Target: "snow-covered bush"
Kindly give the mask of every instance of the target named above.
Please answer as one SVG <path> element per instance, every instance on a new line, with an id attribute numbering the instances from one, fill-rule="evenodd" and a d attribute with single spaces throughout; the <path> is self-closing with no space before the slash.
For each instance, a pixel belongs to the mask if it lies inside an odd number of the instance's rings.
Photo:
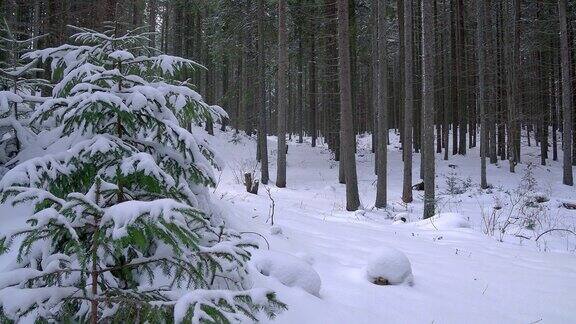
<path id="1" fill-rule="evenodd" d="M 298 287 L 315 296 L 319 296 L 321 285 L 321 279 L 317 272 L 306 262 L 294 256 L 284 253 L 267 251 L 267 252 L 256 255 L 252 261 L 256 269 L 262 274 L 276 279 L 284 285 L 291 287 Z"/>
<path id="2" fill-rule="evenodd" d="M 373 283 L 381 285 L 413 284 L 413 276 L 410 261 L 403 252 L 391 247 L 379 247 L 378 251 L 372 256 L 365 270 L 368 280 Z"/>
<path id="3" fill-rule="evenodd" d="M 121 36 L 74 27 L 77 32 L 72 38 L 74 43 L 28 53 L 28 59 L 50 60 L 55 77 L 61 80 L 53 89 L 53 98 L 46 100 L 31 117 L 33 122 L 57 129 L 61 138 L 71 143 L 67 149 L 26 161 L 8 172 L 0 181 L 0 193 L 4 202 L 35 204 L 34 213 L 28 217 L 26 227 L 0 236 L 0 252 L 13 246 L 18 252 L 17 258 L 0 275 L 0 316 L 16 321 L 23 316 L 58 322 L 85 322 L 89 320 L 124 322 L 228 322 L 255 321 L 261 309 L 271 316 L 285 305 L 276 300 L 274 293 L 266 290 L 249 290 L 246 263 L 255 244 L 226 227 L 223 220 L 212 213 L 207 187 L 215 185 L 212 167 L 218 167 L 213 152 L 186 129 L 190 124 L 209 120 L 214 114 L 198 94 L 176 79 L 196 67 L 195 63 L 186 59 L 164 55 L 151 55 L 145 35 L 131 32 Z"/>

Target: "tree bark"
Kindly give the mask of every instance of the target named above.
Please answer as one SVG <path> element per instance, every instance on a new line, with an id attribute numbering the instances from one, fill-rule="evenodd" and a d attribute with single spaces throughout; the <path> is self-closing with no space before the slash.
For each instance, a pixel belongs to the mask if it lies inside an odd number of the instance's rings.
<path id="1" fill-rule="evenodd" d="M 377 188 L 375 208 L 385 208 L 387 205 L 387 154 L 388 132 L 389 94 L 388 83 L 387 50 L 387 39 L 386 10 L 387 0 L 378 0 L 377 13 L 377 25 L 378 35 L 377 39 L 378 67 L 377 72 L 378 76 L 377 89 L 378 101 L 377 118 L 378 122 L 377 133 L 377 176 Z"/>
<path id="2" fill-rule="evenodd" d="M 377 176 L 378 173 L 378 123 L 378 109 L 379 97 L 378 99 L 379 91 L 379 72 L 378 59 L 379 61 L 378 52 L 378 39 L 379 33 L 378 26 L 379 0 L 372 0 L 372 4 L 371 23 L 372 27 L 371 44 L 371 53 L 372 75 L 372 105 L 373 121 L 372 144 L 372 152 L 375 153 L 375 166 L 374 171 Z"/>
<path id="3" fill-rule="evenodd" d="M 466 97 L 465 58 L 465 42 L 464 19 L 464 5 L 463 0 L 456 0 L 456 17 L 455 21 L 456 27 L 455 31 L 456 41 L 456 72 L 457 94 L 457 105 L 459 121 L 459 137 L 458 154 L 462 155 L 466 155 L 467 145 L 466 146 L 467 132 L 467 116 Z"/>
<path id="4" fill-rule="evenodd" d="M 314 33 L 310 33 L 309 37 L 310 47 L 310 55 L 308 63 L 309 83 L 308 89 L 308 93 L 310 116 L 310 124 L 311 146 L 316 148 L 317 136 L 316 113 L 317 103 L 316 99 L 317 93 L 316 66 L 316 57 L 315 38 Z"/>
<path id="5" fill-rule="evenodd" d="M 337 0 L 338 34 L 339 72 L 340 94 L 341 118 L 341 123 L 340 130 L 342 147 L 343 149 L 341 159 L 344 163 L 346 186 L 346 209 L 349 211 L 356 211 L 360 205 L 358 190 L 356 169 L 355 152 L 355 136 L 353 126 L 353 118 L 351 96 L 349 32 L 348 4 L 348 0 Z"/>
<path id="6" fill-rule="evenodd" d="M 258 4 L 258 19 L 257 23 L 258 35 L 258 39 L 257 43 L 258 49 L 258 62 L 257 66 L 258 72 L 258 93 L 257 98 L 259 117 L 258 140 L 260 148 L 261 180 L 261 184 L 267 184 L 269 180 L 268 157 L 266 113 L 265 67 L 264 28 L 265 10 L 264 12 L 265 0 L 260 0 Z"/>
<path id="7" fill-rule="evenodd" d="M 157 5 L 156 0 L 149 0 L 147 5 L 148 7 L 148 29 L 151 34 L 152 32 L 152 34 L 148 36 L 150 41 L 149 44 L 150 47 L 156 48 L 156 39 L 155 34 L 156 30 L 157 10 Z"/>
<path id="8" fill-rule="evenodd" d="M 412 125 L 413 103 L 413 50 L 412 3 L 413 0 L 404 0 L 404 30 L 405 34 L 404 38 L 405 42 L 404 48 L 405 66 L 404 89 L 405 93 L 404 104 L 405 102 L 404 113 L 404 123 L 403 150 L 403 161 L 404 165 L 403 172 L 403 192 L 402 199 L 404 203 L 409 203 L 413 201 L 412 188 L 412 142 L 413 134 Z"/>
<path id="9" fill-rule="evenodd" d="M 287 107 L 286 88 L 286 77 L 288 61 L 287 37 L 286 24 L 286 0 L 279 0 L 278 4 L 279 18 L 278 47 L 278 92 L 277 135 L 278 139 L 277 158 L 277 172 L 276 183 L 277 187 L 282 188 L 286 187 L 286 111 Z"/>
<path id="10" fill-rule="evenodd" d="M 298 70 L 297 84 L 298 102 L 298 143 L 303 143 L 303 82 L 303 57 L 302 34 L 301 26 L 297 26 L 299 32 L 297 37 L 299 37 L 298 46 L 297 62 Z"/>
<path id="11" fill-rule="evenodd" d="M 434 21 L 433 8 L 433 1 L 422 1 L 422 46 L 423 50 L 422 55 L 422 70 L 423 84 L 422 82 L 423 102 L 422 106 L 423 112 L 423 144 L 422 153 L 424 153 L 424 157 L 423 161 L 424 165 L 423 171 L 424 189 L 424 210 L 423 219 L 431 218 L 435 212 L 435 162 L 434 139 L 434 80 L 435 76 L 434 59 L 434 30 L 429 26 L 433 26 Z"/>
<path id="12" fill-rule="evenodd" d="M 572 116 L 573 104 L 572 81 L 571 61 L 569 44 L 568 39 L 567 14 L 567 5 L 566 0 L 558 0 L 558 5 L 560 25 L 561 62 L 562 90 L 563 122 L 563 134 L 562 138 L 563 158 L 563 185 L 573 186 L 572 155 L 572 133 L 573 121 Z"/>
<path id="13" fill-rule="evenodd" d="M 486 152 L 488 141 L 487 130 L 485 101 L 486 93 L 486 64 L 485 60 L 486 44 L 485 40 L 486 18 L 485 12 L 486 10 L 484 1 L 477 1 L 477 48 L 478 70 L 478 96 L 477 101 L 480 113 L 480 120 L 481 124 L 480 128 L 481 134 L 480 149 L 481 181 L 481 188 L 485 190 L 488 186 L 486 176 Z"/>

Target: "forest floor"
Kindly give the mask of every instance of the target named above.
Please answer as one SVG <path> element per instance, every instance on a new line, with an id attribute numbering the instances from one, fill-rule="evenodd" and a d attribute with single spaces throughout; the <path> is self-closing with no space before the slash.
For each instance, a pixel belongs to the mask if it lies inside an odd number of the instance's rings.
<path id="1" fill-rule="evenodd" d="M 469 150 L 466 156 L 450 156 L 450 161 L 443 161 L 441 155 L 437 154 L 437 177 L 438 213 L 459 213 L 470 224 L 464 228 L 457 222 L 418 222 L 422 214 L 422 191 L 414 191 L 414 202 L 407 205 L 401 204 L 402 180 L 402 163 L 397 136 L 392 132 L 388 158 L 388 194 L 390 206 L 386 211 L 373 209 L 375 197 L 374 155 L 370 151 L 370 136 L 359 136 L 357 158 L 359 189 L 363 208 L 356 212 L 345 212 L 345 186 L 338 183 L 338 164 L 324 145 L 312 148 L 307 138 L 302 145 L 290 140 L 287 161 L 287 188 L 279 189 L 274 186 L 277 141 L 275 137 L 269 137 L 270 173 L 272 180 L 268 186 L 270 194 L 262 186 L 258 195 L 246 193 L 238 178 L 243 179 L 243 173 L 256 169 L 256 141 L 252 138 L 227 132 L 206 137 L 227 161 L 227 168 L 222 172 L 213 198 L 220 201 L 229 214 L 229 222 L 239 230 L 257 232 L 265 236 L 272 252 L 260 251 L 299 258 L 312 266 L 322 279 L 319 298 L 298 288 L 283 286 L 278 280 L 255 273 L 255 284 L 276 290 L 281 300 L 288 304 L 288 309 L 274 321 L 278 323 L 564 323 L 576 321 L 576 236 L 564 231 L 551 231 L 535 241 L 536 237 L 550 229 L 575 229 L 576 211 L 561 207 L 565 201 L 576 201 L 576 189 L 561 185 L 561 163 L 552 161 L 546 166 L 540 166 L 537 146 L 526 147 L 515 174 L 510 174 L 507 161 L 499 161 L 498 165 L 488 165 L 488 181 L 494 188 L 483 191 L 479 189 L 479 154 L 477 148 Z M 405 253 L 411 262 L 415 285 L 379 286 L 367 281 L 364 270 L 371 254 L 386 246 L 395 248 Z M 271 197 L 274 201 L 274 223 L 282 229 L 282 234 L 270 234 Z M 526 196 L 540 196 L 549 201 L 525 209 Z M 414 183 L 418 182 L 420 155 L 414 154 Z M 393 217 L 400 213 L 409 220 L 406 224 L 394 222 Z M 534 163 L 530 173 L 526 171 L 529 162 Z"/>
<path id="2" fill-rule="evenodd" d="M 388 158 L 388 197 L 391 206 L 385 210 L 374 210 L 375 189 L 374 156 L 370 151 L 370 136 L 358 136 L 357 166 L 362 209 L 356 212 L 345 212 L 345 186 L 338 183 L 338 164 L 323 143 L 312 149 L 308 137 L 302 145 L 290 140 L 287 165 L 287 188 L 280 189 L 273 186 L 276 169 L 276 137 L 268 137 L 271 183 L 260 187 L 259 195 L 247 194 L 242 183 L 244 172 L 256 170 L 256 139 L 216 130 L 216 137 L 197 130 L 219 153 L 227 168 L 217 173 L 218 185 L 212 195 L 213 202 L 226 214 L 230 225 L 241 232 L 256 232 L 262 235 L 250 234 L 261 243 L 261 249 L 255 253 L 256 258 L 274 254 L 276 261 L 299 259 L 317 272 L 321 280 L 321 291 L 315 296 L 297 287 L 287 287 L 275 278 L 253 271 L 254 286 L 273 288 L 289 308 L 273 321 L 280 323 L 575 323 L 576 316 L 576 236 L 556 229 L 576 230 L 576 211 L 562 207 L 566 201 L 576 202 L 576 189 L 561 185 L 561 163 L 552 161 L 546 166 L 540 166 L 537 146 L 526 147 L 516 173 L 509 173 L 507 161 L 500 161 L 498 165 L 488 165 L 488 180 L 494 188 L 480 191 L 478 148 L 471 149 L 466 156 L 452 156 L 446 162 L 437 154 L 437 178 L 438 212 L 443 214 L 435 221 L 420 221 L 422 213 L 422 191 L 414 191 L 415 202 L 407 205 L 401 203 L 402 181 L 402 164 L 397 135 L 391 133 Z M 378 286 L 368 280 L 364 272 L 370 256 L 383 247 L 393 247 L 403 252 L 410 259 L 415 285 Z M 25 207 L 2 205 L 0 209 L 1 230 L 8 230 L 21 222 Z M 269 218 L 273 204 L 275 224 L 283 233 L 272 234 Z M 418 182 L 420 154 L 414 154 L 414 183 Z M 16 250 L 0 257 L 0 266 L 15 258 Z M 533 196 L 545 198 L 534 206 L 527 206 L 526 199 Z M 290 273 L 290 264 L 286 263 L 286 270 L 292 281 L 298 281 L 298 269 Z M 402 213 L 408 223 L 400 223 L 392 219 Z"/>

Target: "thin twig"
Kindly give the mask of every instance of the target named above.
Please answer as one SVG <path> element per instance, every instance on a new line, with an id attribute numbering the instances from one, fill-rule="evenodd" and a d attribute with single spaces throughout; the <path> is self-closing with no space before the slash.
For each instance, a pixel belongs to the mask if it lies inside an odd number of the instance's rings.
<path id="1" fill-rule="evenodd" d="M 265 236 L 264 236 L 261 234 L 260 233 L 247 231 L 248 232 L 242 232 L 239 234 L 254 234 L 259 236 L 263 238 L 265 241 L 267 245 L 267 249 L 270 250 L 270 245 L 268 241 Z"/>
<path id="2" fill-rule="evenodd" d="M 554 228 L 543 232 L 536 237 L 535 241 L 538 241 L 539 238 L 548 233 L 555 231 L 563 231 L 568 232 L 574 235 L 576 235 L 576 232 L 573 231 L 568 229 Z"/>

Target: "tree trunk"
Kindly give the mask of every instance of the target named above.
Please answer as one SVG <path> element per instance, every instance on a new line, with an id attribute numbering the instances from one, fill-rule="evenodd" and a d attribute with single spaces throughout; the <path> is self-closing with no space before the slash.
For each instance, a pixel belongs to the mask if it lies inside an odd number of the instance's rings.
<path id="1" fill-rule="evenodd" d="M 243 125 L 245 132 L 248 136 L 252 135 L 252 124 L 250 119 L 251 115 L 250 107 L 252 103 L 251 102 L 251 93 L 250 78 L 251 64 L 249 64 L 249 58 L 251 55 L 251 33 L 250 29 L 246 28 L 244 32 L 243 38 L 243 51 L 242 74 L 242 82 L 241 101 L 240 103 L 243 114 Z M 250 1 L 248 1 L 245 10 L 246 17 L 250 16 Z M 258 94 L 256 97 L 260 96 L 259 91 Z M 258 159 L 260 160 L 259 154 Z"/>
<path id="2" fill-rule="evenodd" d="M 316 148 L 317 136 L 316 113 L 317 103 L 316 99 L 317 93 L 316 66 L 315 30 L 314 29 L 315 24 L 312 22 L 311 27 L 312 30 L 309 35 L 310 49 L 310 55 L 308 63 L 309 83 L 308 89 L 308 93 L 310 116 L 310 124 L 311 146 Z M 313 16 L 312 20 L 316 19 Z"/>
<path id="3" fill-rule="evenodd" d="M 459 141 L 458 154 L 465 155 L 467 148 L 466 142 L 467 136 L 467 116 L 466 93 L 466 88 L 467 84 L 465 76 L 466 75 L 465 68 L 465 42 L 464 19 L 464 5 L 463 0 L 455 0 L 456 2 L 456 51 L 456 72 L 457 94 L 457 102 L 459 122 Z"/>
<path id="4" fill-rule="evenodd" d="M 286 77 L 288 61 L 288 56 L 286 24 L 286 0 L 279 0 L 278 6 L 279 16 L 278 49 L 278 104 L 277 121 L 278 125 L 277 130 L 278 143 L 277 156 L 277 172 L 276 183 L 277 187 L 282 188 L 286 187 L 286 113 L 287 105 L 286 91 L 287 87 L 286 82 Z"/>
<path id="5" fill-rule="evenodd" d="M 404 127 L 403 150 L 403 161 L 404 165 L 403 174 L 403 192 L 402 199 L 404 203 L 409 203 L 413 201 L 412 190 L 412 143 L 413 133 L 412 126 L 413 104 L 413 50 L 412 3 L 413 0 L 404 0 L 404 30 L 405 34 L 404 38 L 405 42 L 404 46 L 405 50 L 404 57 L 405 55 L 405 76 L 404 80 L 405 88 Z"/>
<path id="6" fill-rule="evenodd" d="M 445 7 L 445 16 L 444 35 L 443 39 L 447 42 L 441 45 L 443 45 L 447 52 L 444 56 L 442 54 L 444 67 L 443 69 L 444 91 L 444 105 L 443 128 L 443 134 L 444 158 L 447 162 L 449 158 L 449 146 L 450 138 L 449 133 L 451 112 L 453 105 L 453 89 L 451 89 L 452 82 L 451 55 L 452 46 L 451 27 L 452 24 L 450 10 L 448 10 L 449 1 Z M 455 128 L 452 132 L 456 133 Z"/>
<path id="7" fill-rule="evenodd" d="M 424 219 L 432 217 L 435 212 L 435 167 L 434 134 L 434 80 L 435 76 L 434 59 L 434 30 L 429 26 L 433 26 L 433 1 L 422 1 L 422 75 L 423 81 L 422 85 L 423 99 L 422 107 L 423 111 L 422 121 L 423 125 L 423 143 L 422 152 L 424 155 L 423 181 L 424 179 Z"/>
<path id="8" fill-rule="evenodd" d="M 377 67 L 378 81 L 375 85 L 377 87 L 378 101 L 377 118 L 378 122 L 377 133 L 377 176 L 377 188 L 375 208 L 385 208 L 387 205 L 387 154 L 388 132 L 389 95 L 388 82 L 387 51 L 387 39 L 386 10 L 387 0 L 378 0 L 377 13 L 377 28 L 378 32 L 377 43 L 378 63 Z"/>
<path id="9" fill-rule="evenodd" d="M 297 87 L 298 99 L 298 143 L 303 143 L 303 82 L 303 53 L 302 38 L 302 34 L 301 27 L 297 26 L 299 32 L 298 37 L 299 37 L 298 48 L 297 60 L 298 70 Z"/>
<path id="10" fill-rule="evenodd" d="M 350 61 L 348 7 L 348 0 L 337 0 L 338 34 L 339 72 L 340 93 L 341 119 L 340 134 L 343 149 L 341 159 L 344 163 L 346 186 L 346 210 L 353 211 L 357 210 L 360 205 L 358 190 L 356 169 L 355 152 L 355 136 L 353 126 L 353 118 L 351 98 Z"/>
<path id="11" fill-rule="evenodd" d="M 558 116 L 557 112 L 559 107 L 559 96 L 560 96 L 558 87 L 558 83 L 555 78 L 556 72 L 556 67 L 550 77 L 553 85 L 552 92 L 553 96 L 551 106 L 552 130 L 552 141 L 553 161 L 558 161 L 558 142 L 557 138 L 558 126 Z"/>
<path id="12" fill-rule="evenodd" d="M 371 51 L 372 75 L 372 103 L 373 121 L 372 144 L 372 152 L 375 153 L 375 166 L 374 171 L 377 176 L 378 173 L 378 123 L 378 114 L 379 100 L 378 96 L 379 92 L 379 81 L 378 50 L 378 34 L 379 36 L 378 25 L 379 0 L 372 0 L 372 5 L 371 22 L 372 28 Z"/>
<path id="13" fill-rule="evenodd" d="M 258 4 L 258 19 L 257 23 L 258 35 L 258 39 L 257 43 L 258 49 L 258 62 L 257 66 L 258 70 L 258 84 L 259 86 L 257 98 L 259 117 L 258 140 L 260 148 L 261 178 L 261 184 L 267 184 L 269 180 L 268 158 L 266 112 L 265 67 L 264 28 L 265 10 L 264 12 L 265 0 L 260 0 Z"/>
<path id="14" fill-rule="evenodd" d="M 478 95 L 477 102 L 480 113 L 480 120 L 481 124 L 480 128 L 481 134 L 480 148 L 481 180 L 481 188 L 485 190 L 488 186 L 486 176 L 486 151 L 488 143 L 485 101 L 486 93 L 486 64 L 485 60 L 486 44 L 485 40 L 486 18 L 485 12 L 486 10 L 484 1 L 477 1 L 477 49 L 478 71 Z"/>
<path id="15" fill-rule="evenodd" d="M 404 120 L 405 110 L 404 112 L 405 99 L 405 95 L 404 91 L 405 85 L 405 72 L 404 68 L 405 56 L 405 51 L 404 12 L 404 0 L 397 0 L 397 13 L 398 19 L 399 41 L 399 62 L 398 66 L 399 70 L 398 103 L 399 117 L 400 121 L 398 127 L 400 131 L 400 141 L 403 148 L 405 130 L 404 125 L 405 121 Z"/>
<path id="16" fill-rule="evenodd" d="M 573 124 L 572 113 L 573 107 L 572 76 L 570 50 L 568 42 L 567 11 L 567 5 L 566 0 L 558 0 L 558 4 L 560 25 L 561 63 L 562 89 L 563 123 L 563 134 L 562 138 L 563 144 L 563 185 L 573 186 L 572 157 L 572 130 Z"/>

